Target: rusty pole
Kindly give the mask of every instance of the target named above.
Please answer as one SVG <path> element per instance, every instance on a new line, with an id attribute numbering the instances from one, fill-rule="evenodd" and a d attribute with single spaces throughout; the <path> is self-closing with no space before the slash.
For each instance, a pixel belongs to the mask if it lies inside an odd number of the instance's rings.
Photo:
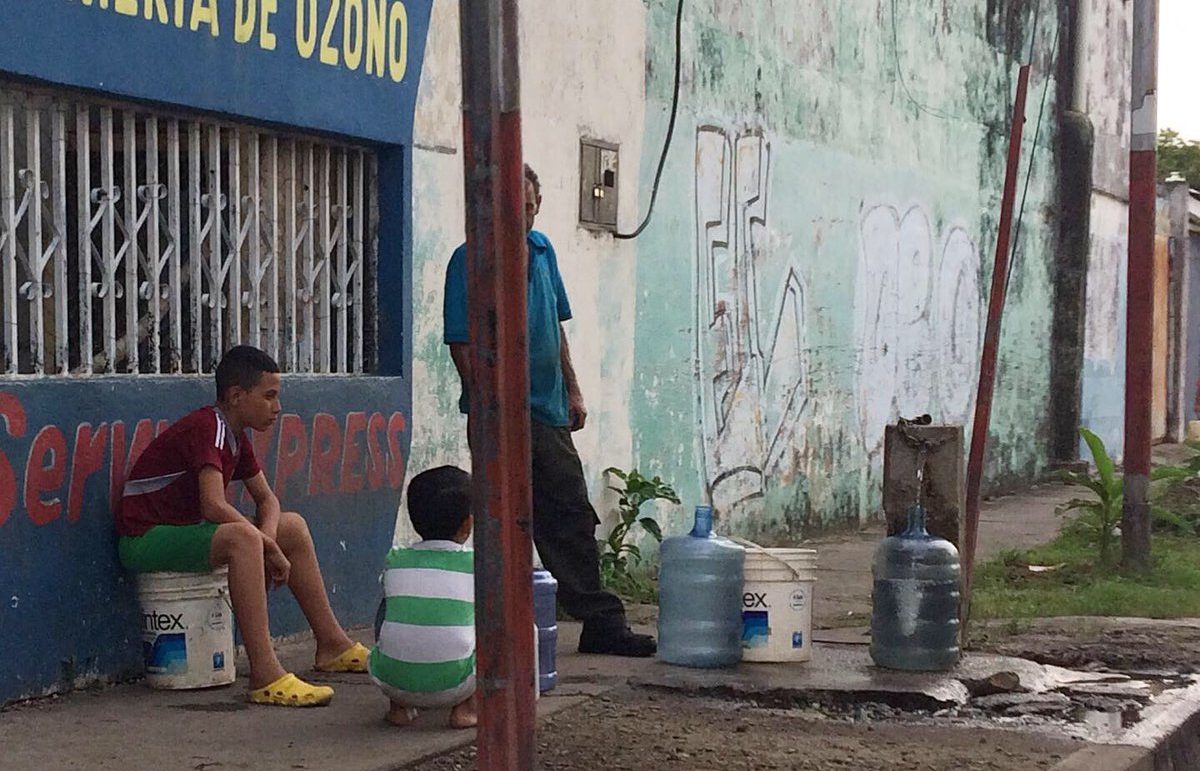
<path id="1" fill-rule="evenodd" d="M 480 720 L 477 734 L 478 768 L 482 771 L 532 771 L 534 766 L 535 682 L 532 593 L 530 430 L 527 336 L 527 256 L 519 98 L 518 47 L 518 0 L 460 0 L 468 283 L 470 306 L 471 374 L 469 429 L 473 472 L 472 509 L 475 520 L 477 674 Z"/>
<path id="2" fill-rule="evenodd" d="M 1152 438 L 1151 419 L 1153 353 L 1154 265 L 1156 198 L 1156 151 L 1157 129 L 1156 87 L 1157 73 L 1157 0 L 1134 0 L 1134 15 L 1131 108 L 1131 133 L 1127 288 L 1127 339 L 1125 385 L 1124 497 L 1122 527 L 1122 563 L 1127 569 L 1144 570 L 1150 565 L 1150 526 L 1149 483 Z"/>
<path id="3" fill-rule="evenodd" d="M 1010 133 L 1010 140 L 987 318 L 967 472 L 964 548 L 962 561 L 963 573 L 963 593 L 962 604 L 965 612 L 969 608 L 979 524 L 981 490 L 994 390 L 1002 317 L 1008 286 L 1013 218 L 1025 120 L 1030 64 L 1020 67 Z"/>

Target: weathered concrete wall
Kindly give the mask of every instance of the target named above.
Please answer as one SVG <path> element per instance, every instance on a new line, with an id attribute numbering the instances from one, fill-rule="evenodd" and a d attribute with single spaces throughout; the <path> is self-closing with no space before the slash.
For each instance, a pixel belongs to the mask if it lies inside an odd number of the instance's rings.
<path id="1" fill-rule="evenodd" d="M 1097 433 L 1113 453 L 1120 454 L 1123 441 L 1126 271 L 1127 265 L 1130 70 L 1128 66 L 1132 36 L 1132 5 L 1124 0 L 1080 0 L 1083 50 L 1077 58 L 1076 109 L 1089 116 L 1095 131 L 1091 233 L 1087 290 L 1081 424 Z M 1081 441 L 1082 458 L 1090 458 Z"/>
<path id="2" fill-rule="evenodd" d="M 733 530 L 770 541 L 862 520 L 880 508 L 883 427 L 897 416 L 930 412 L 938 421 L 970 422 L 1018 60 L 1029 50 L 1034 15 L 1039 13 L 1025 155 L 1033 170 L 1005 321 L 988 472 L 992 484 L 1033 476 L 1046 466 L 1052 306 L 1051 268 L 1057 235 L 1053 146 L 1056 4 L 1051 0 L 921 5 L 864 0 L 829 2 L 697 0 L 686 4 L 683 38 L 684 75 L 679 119 L 652 226 L 632 245 L 578 228 L 578 137 L 589 135 L 622 144 L 621 225 L 631 230 L 648 200 L 670 106 L 674 56 L 674 3 L 627 0 L 598 7 L 531 0 L 524 5 L 523 94 L 526 155 L 541 173 L 547 200 L 538 226 L 554 239 L 577 318 L 567 326 L 594 421 L 577 439 L 594 492 L 601 493 L 603 467 L 635 465 L 673 481 L 688 504 L 711 497 Z M 457 381 L 440 336 L 443 267 L 462 234 L 455 4 L 437 0 L 418 110 L 414 210 L 416 252 L 413 468 L 466 459 L 463 420 L 456 415 Z M 1047 114 L 1036 149 L 1032 144 L 1037 110 L 1049 77 Z M 671 514 L 671 529 L 683 527 L 683 508 Z"/>
<path id="3" fill-rule="evenodd" d="M 898 415 L 928 412 L 941 421 L 967 423 L 971 412 L 1015 73 L 1012 55 L 1027 50 L 1034 5 L 942 5 L 914 10 L 871 2 L 808 5 L 777 2 L 692 6 L 685 62 L 689 62 L 681 135 L 695 150 L 673 154 L 656 226 L 640 242 L 639 287 L 639 323 L 657 332 L 638 335 L 634 417 L 637 457 L 682 483 L 692 498 L 710 494 L 734 529 L 767 540 L 861 519 L 878 509 L 883 428 Z M 1037 150 L 1026 146 L 1034 171 L 1004 329 L 989 470 L 991 480 L 1035 474 L 1046 462 L 1041 432 L 1047 412 L 1050 286 L 1048 268 L 1055 235 L 1047 225 L 1052 163 L 1047 129 Z M 1056 23 L 1052 4 L 1046 3 L 1038 36 L 1033 105 L 1042 95 Z M 671 16 L 661 7 L 652 17 L 653 52 L 667 47 Z M 652 68 L 649 90 L 652 100 L 666 101 L 669 81 L 663 67 Z"/>
<path id="4" fill-rule="evenodd" d="M 601 468 L 627 464 L 633 453 L 630 423 L 630 385 L 633 373 L 632 341 L 635 334 L 635 246 L 578 228 L 579 138 L 585 136 L 619 144 L 624 173 L 619 186 L 624 226 L 632 225 L 639 194 L 638 164 L 641 154 L 645 105 L 646 9 L 641 0 L 572 4 L 543 0 L 526 0 L 521 4 L 523 130 L 526 160 L 538 171 L 545 199 L 538 224 L 554 241 L 576 319 L 567 325 L 575 363 L 591 414 L 588 429 L 575 437 L 598 492 Z M 436 0 L 415 123 L 414 170 L 414 423 L 412 468 L 415 472 L 447 462 L 469 468 L 464 418 L 458 414 L 459 381 L 442 340 L 443 274 L 451 253 L 464 239 L 461 97 L 457 2 Z M 400 541 L 411 535 L 403 508 L 396 530 Z"/>

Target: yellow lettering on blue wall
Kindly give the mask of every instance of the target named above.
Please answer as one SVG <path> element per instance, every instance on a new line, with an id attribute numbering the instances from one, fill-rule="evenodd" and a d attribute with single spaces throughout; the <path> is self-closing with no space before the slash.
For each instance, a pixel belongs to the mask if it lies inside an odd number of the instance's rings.
<path id="1" fill-rule="evenodd" d="M 144 0 L 144 6 L 143 11 L 145 20 L 152 20 L 157 16 L 158 21 L 163 24 L 169 24 L 170 18 L 166 4 L 166 0 Z"/>
<path id="2" fill-rule="evenodd" d="M 296 0 L 296 40 L 298 53 L 305 59 L 311 58 L 315 50 L 317 31 L 317 13 L 316 0 Z"/>
<path id="3" fill-rule="evenodd" d="M 115 11 L 120 14 L 132 16 L 136 16 L 138 12 L 137 0 L 116 0 L 115 5 Z"/>
<path id="4" fill-rule="evenodd" d="M 201 24 L 209 24 L 210 32 L 213 37 L 219 37 L 219 22 L 217 10 L 217 0 L 194 0 L 191 13 L 190 28 L 193 32 L 198 31 Z"/>
<path id="5" fill-rule="evenodd" d="M 234 40 L 238 43 L 247 43 L 252 39 L 256 24 L 257 0 L 236 0 L 234 22 Z"/>
<path id="6" fill-rule="evenodd" d="M 343 53 L 346 67 L 352 71 L 358 70 L 362 60 L 364 28 L 364 15 L 363 0 L 345 0 L 345 12 L 343 20 Z"/>
<path id="7" fill-rule="evenodd" d="M 321 39 L 320 62 L 329 65 L 336 66 L 339 61 L 338 50 L 329 45 L 340 10 L 341 0 L 332 0 L 332 6 L 326 18 Z"/>
<path id="8" fill-rule="evenodd" d="M 391 7 L 389 14 L 388 32 L 390 37 L 389 44 L 389 72 L 392 80 L 398 83 L 403 80 L 407 67 L 407 57 L 408 19 L 406 9 L 402 2 L 395 2 Z"/>
<path id="9" fill-rule="evenodd" d="M 276 49 L 276 36 L 269 29 L 270 19 L 277 11 L 277 0 L 261 0 L 261 4 L 260 43 L 260 47 L 265 50 L 272 51 Z"/>
<path id="10" fill-rule="evenodd" d="M 368 16 L 366 38 L 366 73 L 382 77 L 386 74 L 385 60 L 387 39 L 384 24 L 387 17 L 387 11 L 386 0 L 367 0 Z"/>
<path id="11" fill-rule="evenodd" d="M 176 27 L 182 29 L 184 26 L 185 17 L 184 16 L 184 6 L 185 0 L 175 0 L 174 9 L 174 18 Z"/>

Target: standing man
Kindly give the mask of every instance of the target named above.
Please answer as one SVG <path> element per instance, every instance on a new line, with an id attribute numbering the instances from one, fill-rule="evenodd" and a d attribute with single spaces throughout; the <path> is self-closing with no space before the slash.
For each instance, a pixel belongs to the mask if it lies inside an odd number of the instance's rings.
<path id="1" fill-rule="evenodd" d="M 525 219 L 529 257 L 528 278 L 528 338 L 534 543 L 544 565 L 558 581 L 558 597 L 567 613 L 584 623 L 579 652 L 642 657 L 654 655 L 657 645 L 652 637 L 635 634 L 628 628 L 621 600 L 602 587 L 595 533 L 599 520 L 590 502 L 581 463 L 570 434 L 583 428 L 588 415 L 571 360 L 563 323 L 573 317 L 552 244 L 545 235 L 532 229 L 541 204 L 540 183 L 534 170 L 525 165 Z M 466 250 L 465 244 L 454 251 L 447 269 L 444 305 L 444 337 L 463 385 L 460 410 L 468 412 L 471 377 Z"/>

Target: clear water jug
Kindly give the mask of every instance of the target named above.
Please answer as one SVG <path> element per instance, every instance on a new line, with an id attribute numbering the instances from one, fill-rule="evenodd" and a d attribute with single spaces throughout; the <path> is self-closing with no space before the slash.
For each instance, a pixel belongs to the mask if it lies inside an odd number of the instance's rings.
<path id="1" fill-rule="evenodd" d="M 658 656 L 663 662 L 690 667 L 713 668 L 734 666 L 742 659 L 742 598 L 745 552 L 741 546 L 712 534 L 713 512 L 710 506 L 697 506 L 695 514 L 695 525 L 690 534 L 668 538 L 661 545 L 660 600 Z"/>
<path id="2" fill-rule="evenodd" d="M 538 659 L 539 691 L 543 693 L 553 689 L 557 682 L 556 659 L 557 633 L 557 581 L 548 571 L 536 568 L 533 572 L 533 591 L 534 611 L 538 640 Z"/>
<path id="3" fill-rule="evenodd" d="M 877 549 L 873 566 L 874 580 L 870 654 L 877 665 L 892 669 L 914 671 L 944 671 L 954 667 L 960 656 L 959 637 L 960 565 L 958 550 L 948 541 L 930 535 L 926 529 L 926 510 L 918 504 L 909 510 L 907 529 L 902 533 L 885 539 Z"/>

